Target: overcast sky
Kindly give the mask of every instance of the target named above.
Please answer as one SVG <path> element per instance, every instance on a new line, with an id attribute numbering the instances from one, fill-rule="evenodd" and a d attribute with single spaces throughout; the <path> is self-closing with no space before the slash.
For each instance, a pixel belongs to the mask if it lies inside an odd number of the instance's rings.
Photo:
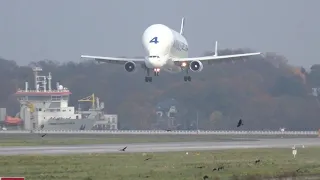
<path id="1" fill-rule="evenodd" d="M 0 0 L 0 56 L 7 59 L 15 60 L 20 64 L 46 59 L 61 61 L 81 61 L 80 54 L 107 56 L 145 56 L 141 41 L 142 32 L 151 24 L 162 23 L 178 31 L 180 27 L 181 17 L 186 16 L 185 35 L 189 44 L 189 56 L 196 56 L 201 55 L 208 50 L 214 50 L 214 41 L 218 39 L 219 49 L 230 48 L 249 48 L 263 52 L 276 52 L 287 57 L 291 64 L 304 66 L 307 68 L 320 61 L 320 56 L 318 51 L 320 47 L 320 21 L 319 0 L 220 0 L 49 0 Z"/>

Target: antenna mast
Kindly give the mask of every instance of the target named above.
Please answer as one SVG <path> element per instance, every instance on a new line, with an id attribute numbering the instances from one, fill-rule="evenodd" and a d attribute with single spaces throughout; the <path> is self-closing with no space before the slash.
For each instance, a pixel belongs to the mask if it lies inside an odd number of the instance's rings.
<path id="1" fill-rule="evenodd" d="M 49 74 L 47 78 L 48 80 L 48 90 L 51 91 L 52 90 L 51 83 L 52 75 L 51 77 L 51 72 L 49 72 Z"/>
<path id="2" fill-rule="evenodd" d="M 47 85 L 46 77 L 44 76 L 39 76 L 38 73 L 42 71 L 42 68 L 40 67 L 36 67 L 32 68 L 32 69 L 34 73 L 35 83 L 35 87 L 36 91 L 39 91 L 41 87 L 43 91 L 46 91 L 46 83 Z"/>

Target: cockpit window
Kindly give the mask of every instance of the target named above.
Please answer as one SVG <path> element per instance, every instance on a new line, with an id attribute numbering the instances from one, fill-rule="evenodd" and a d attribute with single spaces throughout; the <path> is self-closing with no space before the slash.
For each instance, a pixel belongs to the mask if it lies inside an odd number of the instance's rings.
<path id="1" fill-rule="evenodd" d="M 149 58 L 161 58 L 158 56 L 149 56 Z"/>

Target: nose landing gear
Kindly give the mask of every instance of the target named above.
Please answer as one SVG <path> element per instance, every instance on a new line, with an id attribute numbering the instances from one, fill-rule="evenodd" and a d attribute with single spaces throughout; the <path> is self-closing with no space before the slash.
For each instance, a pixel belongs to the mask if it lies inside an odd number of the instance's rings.
<path id="1" fill-rule="evenodd" d="M 151 69 L 147 68 L 146 67 L 147 75 L 145 78 L 145 82 L 152 82 L 152 77 L 150 75 L 150 70 Z M 160 68 L 156 68 L 152 69 L 154 70 L 154 76 L 159 76 L 160 70 Z"/>
<path id="2" fill-rule="evenodd" d="M 154 68 L 154 76 L 159 76 L 160 70 L 160 68 Z"/>

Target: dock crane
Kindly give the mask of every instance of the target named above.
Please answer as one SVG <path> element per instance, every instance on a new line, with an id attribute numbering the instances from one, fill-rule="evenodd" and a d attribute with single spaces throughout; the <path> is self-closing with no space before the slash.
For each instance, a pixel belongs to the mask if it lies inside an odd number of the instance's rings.
<path id="1" fill-rule="evenodd" d="M 91 104 L 91 109 L 94 110 L 100 110 L 104 109 L 104 105 L 103 101 L 100 105 L 100 99 L 97 97 L 96 97 L 94 93 L 93 94 L 89 96 L 82 99 L 78 100 L 78 102 L 91 102 L 92 106 Z"/>
<path id="2" fill-rule="evenodd" d="M 93 94 L 82 99 L 78 100 L 78 102 L 91 102 L 92 106 L 92 107 L 90 108 L 95 109 L 95 102 L 96 102 L 95 98 L 95 94 L 93 92 Z"/>
<path id="3" fill-rule="evenodd" d="M 34 105 L 32 103 L 28 102 L 27 102 L 26 106 L 29 108 L 31 113 L 35 112 L 34 111 Z"/>

